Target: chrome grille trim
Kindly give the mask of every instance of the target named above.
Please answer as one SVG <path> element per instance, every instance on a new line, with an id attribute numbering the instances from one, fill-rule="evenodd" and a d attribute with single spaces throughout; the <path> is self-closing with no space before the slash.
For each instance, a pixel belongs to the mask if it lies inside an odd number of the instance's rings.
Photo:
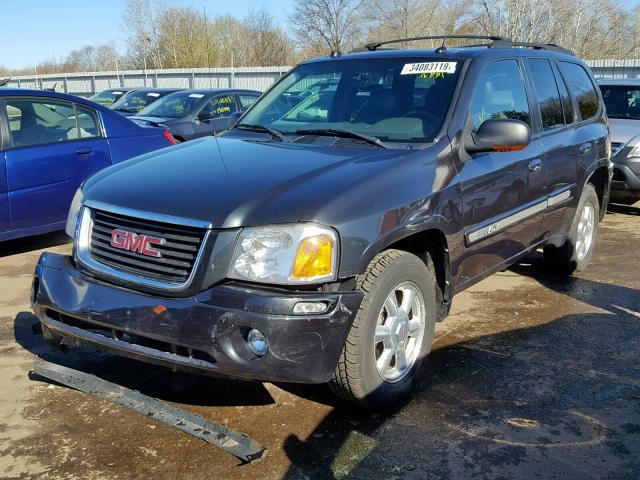
<path id="1" fill-rule="evenodd" d="M 98 275 L 111 279 L 116 283 L 123 283 L 175 292 L 184 290 L 191 284 L 201 262 L 211 232 L 208 223 L 160 215 L 156 216 L 147 212 L 138 212 L 128 209 L 123 209 L 96 202 L 86 202 L 80 213 L 75 243 L 75 256 L 80 264 Z M 140 224 L 140 229 L 163 238 L 170 235 L 175 242 L 168 241 L 161 247 L 169 250 L 163 250 L 162 262 L 156 258 L 148 259 L 144 256 L 110 247 L 105 230 L 105 219 L 109 219 L 110 214 L 127 216 L 130 225 L 114 225 L 137 232 Z M 181 227 L 188 227 L 182 230 L 197 228 L 202 230 L 202 240 L 196 243 L 179 242 L 179 235 L 174 235 Z M 154 224 L 141 228 L 145 221 L 168 224 L 169 233 L 153 230 Z M 95 223 L 93 211 L 100 216 Z M 99 248 L 92 249 L 92 245 L 98 245 Z"/>

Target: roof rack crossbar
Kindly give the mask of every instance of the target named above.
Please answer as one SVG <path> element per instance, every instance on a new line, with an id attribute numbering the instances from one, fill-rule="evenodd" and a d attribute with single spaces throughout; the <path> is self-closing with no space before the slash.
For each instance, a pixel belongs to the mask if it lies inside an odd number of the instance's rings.
<path id="1" fill-rule="evenodd" d="M 375 51 L 384 45 L 423 40 L 443 40 L 443 45 L 447 40 L 452 39 L 486 40 L 491 42 L 483 44 L 464 45 L 460 47 L 508 48 L 519 47 L 553 51 L 570 55 L 575 55 L 572 51 L 551 43 L 538 43 L 514 41 L 505 37 L 485 35 L 436 35 L 434 36 L 424 36 L 404 38 L 369 43 L 361 47 L 354 49 L 351 53 L 371 51 Z"/>
<path id="2" fill-rule="evenodd" d="M 424 40 L 435 40 L 462 39 L 485 40 L 497 41 L 509 39 L 497 36 L 475 35 L 437 35 L 433 36 L 424 36 L 404 38 L 369 43 L 355 50 L 358 51 L 366 51 L 364 50 L 374 51 L 384 45 L 406 42 Z"/>

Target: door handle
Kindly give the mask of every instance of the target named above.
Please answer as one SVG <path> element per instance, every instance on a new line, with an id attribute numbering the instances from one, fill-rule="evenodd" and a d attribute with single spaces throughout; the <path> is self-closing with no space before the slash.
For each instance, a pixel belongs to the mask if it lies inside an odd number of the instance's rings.
<path id="1" fill-rule="evenodd" d="M 87 146 L 82 146 L 84 147 L 78 147 L 76 150 L 76 154 L 80 156 L 89 156 L 93 154 L 93 150 L 92 148 Z"/>
<path id="2" fill-rule="evenodd" d="M 580 153 L 585 155 L 591 153 L 592 149 L 592 146 L 590 142 L 588 142 L 580 145 L 579 148 Z"/>
<path id="3" fill-rule="evenodd" d="M 530 162 L 528 166 L 529 172 L 534 173 L 540 172 L 542 168 L 542 160 L 538 159 L 535 159 Z"/>

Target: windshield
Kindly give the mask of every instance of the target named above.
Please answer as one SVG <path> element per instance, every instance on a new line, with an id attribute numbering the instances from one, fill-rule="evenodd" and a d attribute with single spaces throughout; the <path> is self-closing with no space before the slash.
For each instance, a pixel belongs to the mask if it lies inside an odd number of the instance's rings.
<path id="1" fill-rule="evenodd" d="M 424 143 L 431 142 L 441 129 L 448 110 L 462 65 L 461 61 L 447 61 L 422 57 L 416 58 L 361 60 L 340 60 L 305 64 L 296 68 L 258 101 L 254 105 L 239 125 L 260 125 L 270 127 L 286 134 L 304 130 L 341 130 L 377 138 L 385 142 Z"/>
<path id="2" fill-rule="evenodd" d="M 129 112 L 129 113 L 138 112 L 148 105 L 169 93 L 170 92 L 158 92 L 136 91 L 122 98 L 113 104 L 111 108 L 118 111 Z"/>
<path id="3" fill-rule="evenodd" d="M 205 95 L 201 93 L 177 92 L 166 96 L 137 113 L 141 116 L 146 116 L 170 118 L 180 118 L 185 116 L 194 110 L 204 102 Z"/>
<path id="4" fill-rule="evenodd" d="M 120 90 L 106 90 L 88 98 L 95 102 L 106 106 L 110 106 L 123 96 L 127 92 Z"/>
<path id="5" fill-rule="evenodd" d="M 608 116 L 611 118 L 624 118 L 640 120 L 640 86 L 608 86 L 602 85 L 601 89 Z"/>

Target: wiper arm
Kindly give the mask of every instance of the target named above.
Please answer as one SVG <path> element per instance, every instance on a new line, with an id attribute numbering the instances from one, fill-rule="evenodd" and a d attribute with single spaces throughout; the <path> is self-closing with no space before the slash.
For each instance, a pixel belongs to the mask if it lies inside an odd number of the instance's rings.
<path id="1" fill-rule="evenodd" d="M 253 131 L 262 132 L 270 134 L 272 137 L 281 141 L 285 140 L 283 133 L 278 130 L 259 124 L 246 124 L 238 124 L 233 127 L 234 128 Z"/>
<path id="2" fill-rule="evenodd" d="M 292 134 L 305 135 L 333 136 L 345 138 L 350 138 L 363 141 L 381 148 L 388 148 L 380 139 L 376 137 L 340 129 L 333 129 L 315 129 L 299 130 L 292 132 Z"/>

